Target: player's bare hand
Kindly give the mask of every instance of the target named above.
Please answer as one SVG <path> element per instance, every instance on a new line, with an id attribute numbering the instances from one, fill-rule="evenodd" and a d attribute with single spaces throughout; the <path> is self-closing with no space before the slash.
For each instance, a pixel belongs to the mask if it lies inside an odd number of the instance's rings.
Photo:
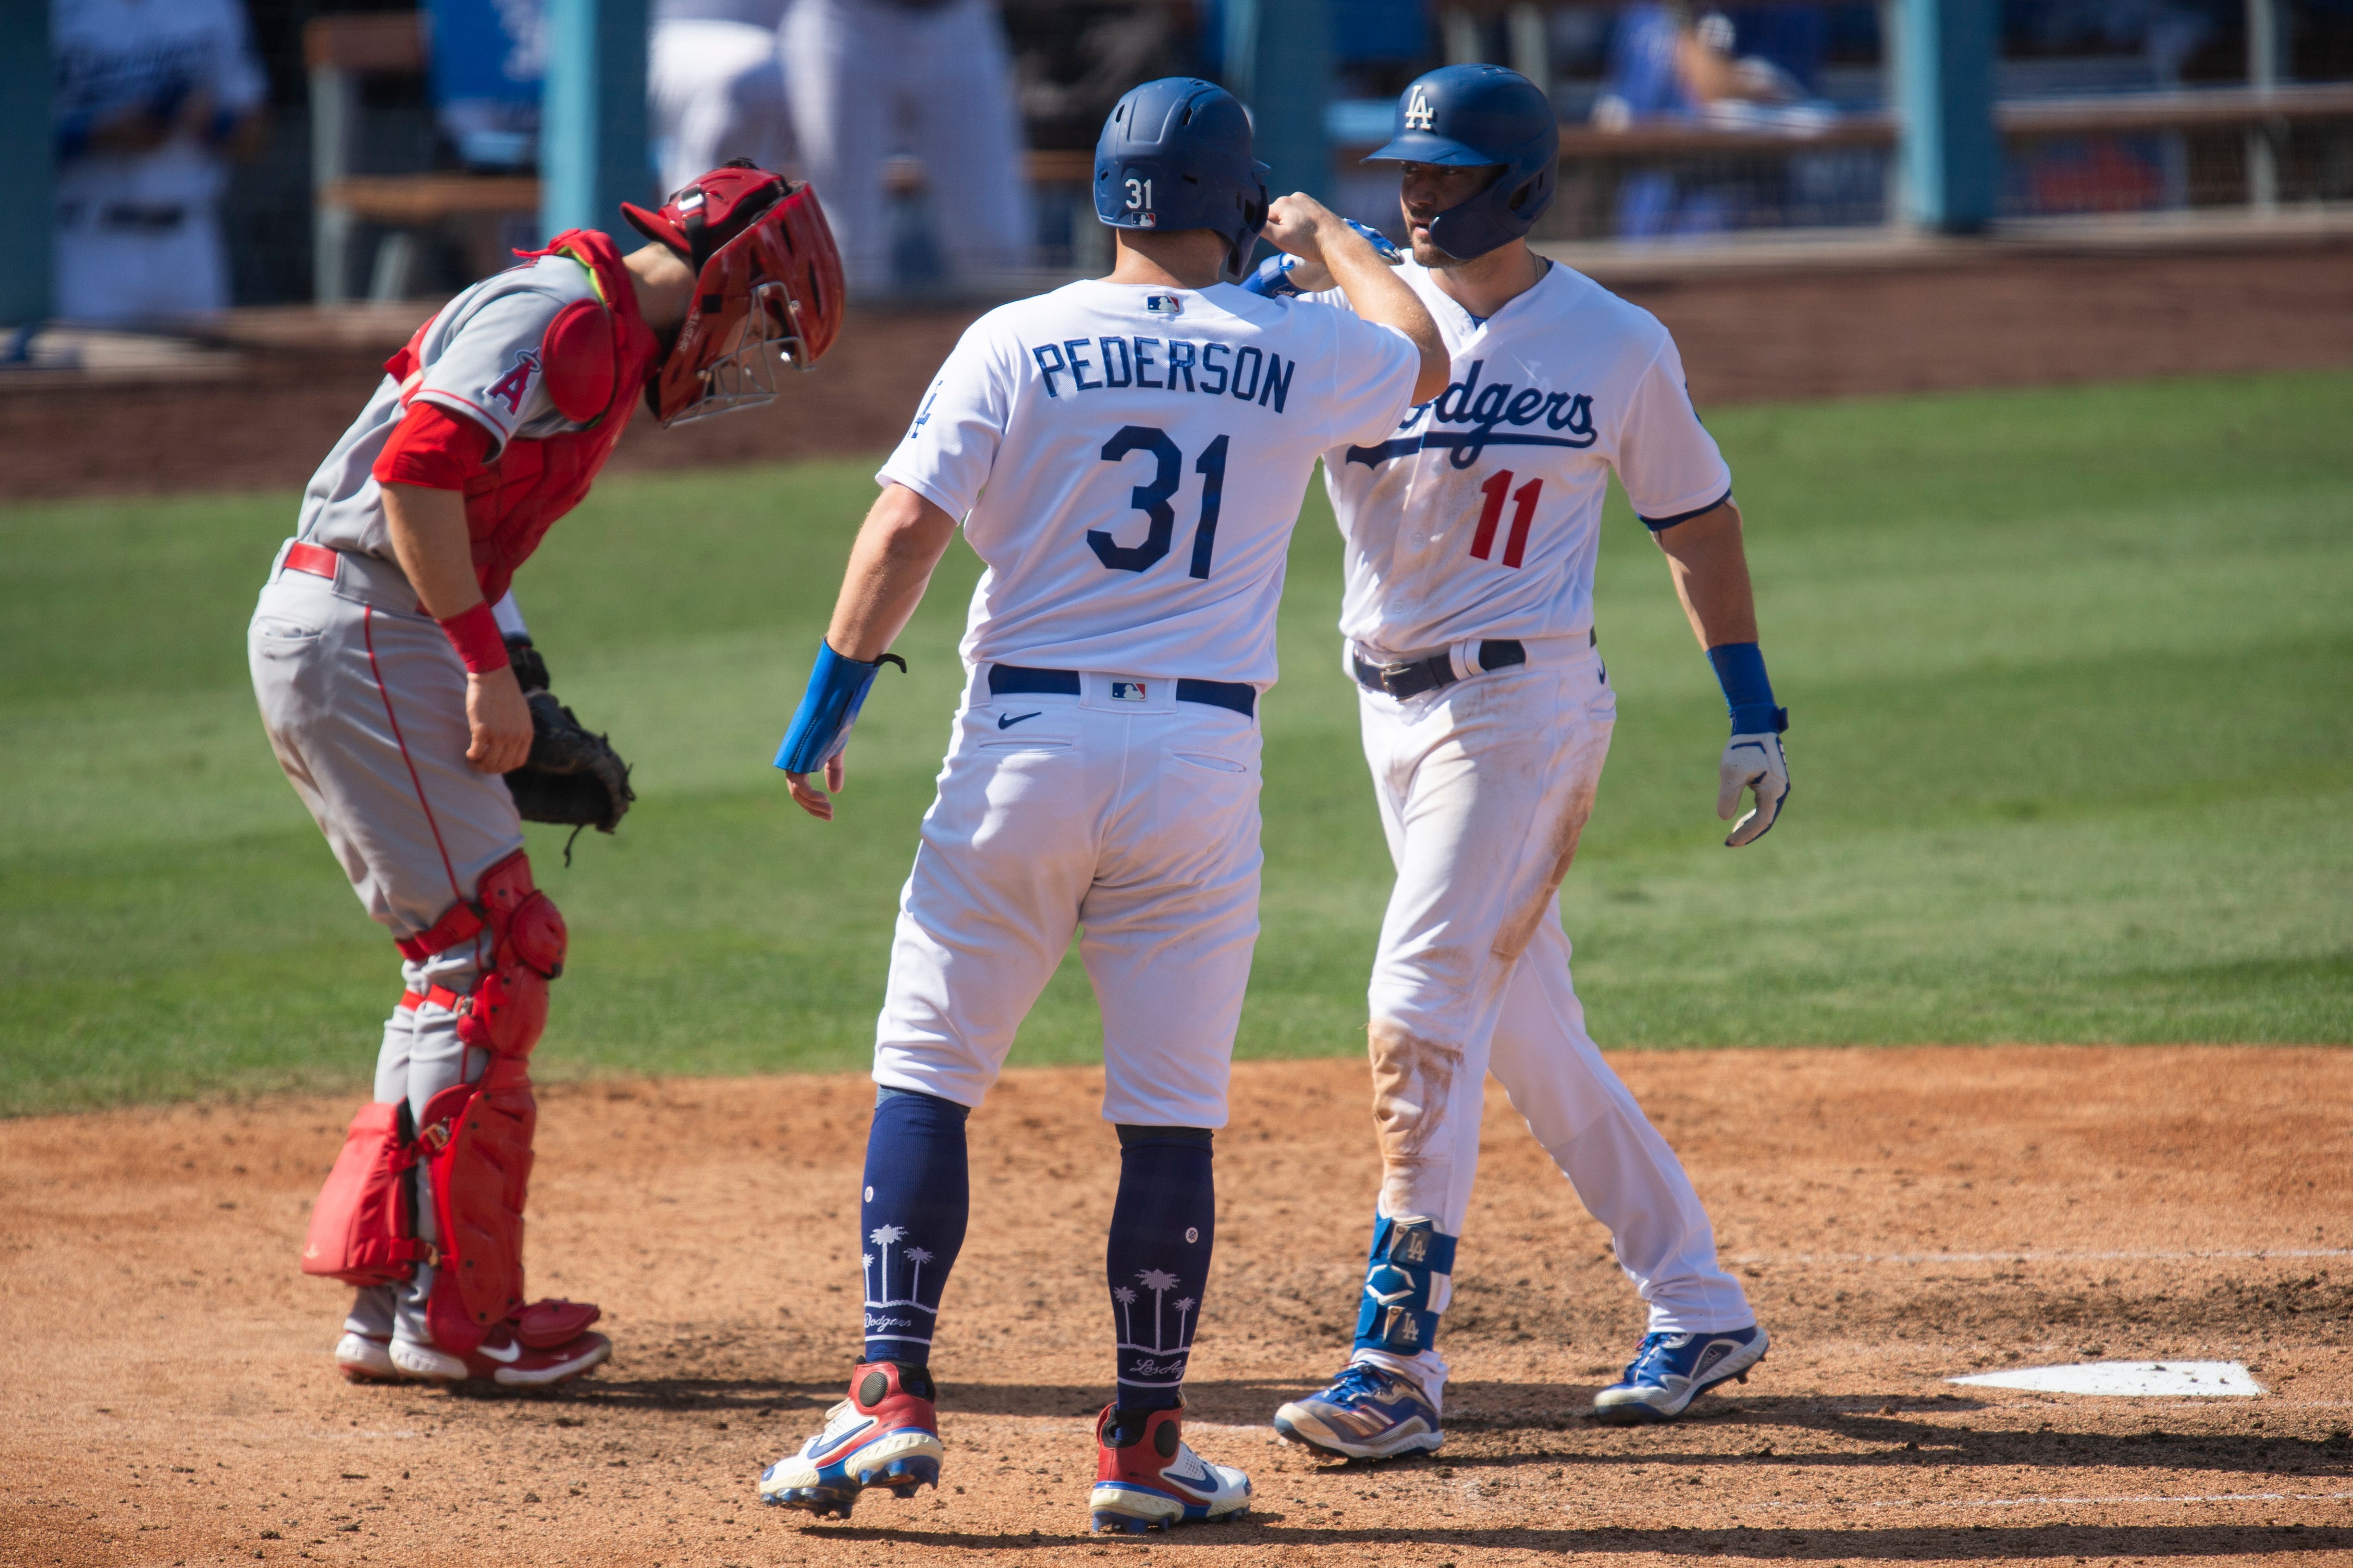
<path id="1" fill-rule="evenodd" d="M 1324 245 L 1354 237 L 1345 222 L 1313 197 L 1301 192 L 1274 199 L 1261 234 L 1274 246 L 1312 264 L 1323 263 Z"/>
<path id="2" fill-rule="evenodd" d="M 1728 742 L 1720 762 L 1718 818 L 1730 821 L 1737 812 L 1744 791 L 1753 795 L 1754 805 L 1746 814 L 1740 816 L 1725 843 L 1727 847 L 1741 847 L 1758 839 L 1773 826 L 1791 788 L 1781 741 L 1778 734 L 1735 734 Z"/>
<path id="3" fill-rule="evenodd" d="M 511 666 L 468 675 L 467 710 L 470 738 L 467 757 L 470 765 L 482 773 L 504 773 L 522 766 L 528 757 L 534 732 L 531 711 Z"/>
<path id="4" fill-rule="evenodd" d="M 828 794 L 813 785 L 809 774 L 787 773 L 786 776 L 793 800 L 806 812 L 820 820 L 830 821 L 834 815 L 833 804 Z M 846 777 L 846 768 L 843 755 L 838 753 L 824 764 L 825 789 L 839 793 L 842 789 Z"/>

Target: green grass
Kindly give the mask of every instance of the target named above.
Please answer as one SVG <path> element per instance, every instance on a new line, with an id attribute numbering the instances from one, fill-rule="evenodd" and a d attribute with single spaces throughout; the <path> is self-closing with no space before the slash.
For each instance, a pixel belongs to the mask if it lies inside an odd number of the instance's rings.
<path id="1" fill-rule="evenodd" d="M 1785 823 L 1756 848 L 1726 854 L 1711 806 L 1723 709 L 1642 531 L 1614 500 L 1602 561 L 1599 624 L 1621 705 L 1614 754 L 1565 905 L 1593 1026 L 1606 1045 L 1947 1041 L 2347 1041 L 2353 1028 L 2353 374 L 2326 374 L 1735 409 L 1712 417 L 1737 477 L 1798 791 Z M 290 496 L 10 507 L 0 518 L 0 1113 L 364 1079 L 394 962 L 269 758 L 246 684 L 241 631 Z M 636 760 L 641 802 L 617 839 L 586 836 L 567 872 L 555 832 L 533 830 L 534 858 L 575 933 L 542 1075 L 850 1068 L 866 1058 L 893 911 L 960 679 L 952 651 L 976 563 L 958 545 L 859 729 L 843 819 L 828 830 L 794 813 L 766 761 L 794 701 L 871 485 L 866 462 L 608 481 L 524 574 L 521 591 L 564 695 Z M 1266 919 L 1239 1049 L 1250 1057 L 1353 1052 L 1388 872 L 1332 640 L 1339 550 L 1318 488 L 1299 533 L 1283 614 L 1286 683 L 1267 702 Z M 1017 1060 L 1084 1060 L 1098 1029 L 1083 975 L 1067 963 L 1022 1035 Z"/>

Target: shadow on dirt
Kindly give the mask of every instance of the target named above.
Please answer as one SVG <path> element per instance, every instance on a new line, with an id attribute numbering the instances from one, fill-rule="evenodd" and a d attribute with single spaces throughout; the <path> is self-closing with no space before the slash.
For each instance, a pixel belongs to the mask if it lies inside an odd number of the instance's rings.
<path id="1" fill-rule="evenodd" d="M 1264 1528 L 1286 1522 L 1284 1514 L 1265 1511 L 1219 1529 L 1187 1527 L 1181 1539 L 1185 1547 L 1208 1548 L 1430 1546 L 1433 1547 L 1613 1555 L 1645 1553 L 1818 1561 L 1894 1561 L 1918 1559 L 1983 1561 L 2073 1559 L 2094 1555 L 2149 1559 L 2344 1552 L 2353 1548 L 2353 1530 L 2294 1526 L 2068 1526 L 1850 1529 L 1405 1529 Z M 923 1532 L 858 1527 L 811 1527 L 806 1538 L 987 1550 L 1064 1549 L 1095 1542 L 1097 1536 L 1062 1532 L 987 1533 Z"/>

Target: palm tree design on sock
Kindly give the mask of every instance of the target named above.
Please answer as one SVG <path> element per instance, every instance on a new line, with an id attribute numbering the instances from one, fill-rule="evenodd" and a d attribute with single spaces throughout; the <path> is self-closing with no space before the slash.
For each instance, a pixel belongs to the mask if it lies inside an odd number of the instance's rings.
<path id="1" fill-rule="evenodd" d="M 1155 1352 L 1164 1349 L 1161 1329 L 1161 1312 L 1162 1300 L 1166 1290 L 1176 1287 L 1179 1283 L 1177 1277 L 1158 1269 L 1139 1270 L 1138 1279 L 1145 1289 L 1152 1291 L 1155 1296 Z"/>
<path id="2" fill-rule="evenodd" d="M 870 1240 L 881 1248 L 881 1297 L 879 1304 L 890 1305 L 888 1276 L 888 1255 L 890 1247 L 907 1234 L 902 1227 L 886 1224 L 877 1227 L 870 1233 Z"/>
<path id="3" fill-rule="evenodd" d="M 874 1296 L 871 1272 L 875 1260 L 874 1256 L 871 1253 L 863 1253 L 861 1257 L 861 1269 L 866 1276 L 865 1288 L 866 1304 L 871 1305 L 877 1304 Z"/>
<path id="4" fill-rule="evenodd" d="M 1186 1323 L 1187 1317 L 1197 1304 L 1195 1298 L 1187 1297 L 1178 1299 L 1174 1304 L 1179 1314 L 1178 1339 L 1179 1348 L 1184 1347 L 1187 1343 Z"/>
<path id="5" fill-rule="evenodd" d="M 1132 1326 L 1132 1306 L 1138 1299 L 1137 1291 L 1124 1285 L 1114 1288 L 1112 1293 L 1113 1299 L 1122 1310 L 1123 1319 L 1123 1341 L 1132 1344 L 1134 1340 Z"/>
<path id="6" fill-rule="evenodd" d="M 902 1250 L 902 1256 L 913 1266 L 910 1291 L 910 1299 L 920 1301 L 920 1275 L 922 1266 L 933 1260 L 934 1255 L 921 1247 L 911 1247 Z"/>

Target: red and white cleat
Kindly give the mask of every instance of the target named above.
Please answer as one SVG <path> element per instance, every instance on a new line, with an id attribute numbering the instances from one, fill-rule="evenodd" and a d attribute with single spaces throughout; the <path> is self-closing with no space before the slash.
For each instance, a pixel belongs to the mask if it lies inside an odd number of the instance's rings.
<path id="1" fill-rule="evenodd" d="M 544 1387 L 582 1376 L 609 1358 L 612 1342 L 601 1333 L 584 1333 L 559 1348 L 543 1349 L 523 1345 L 502 1323 L 474 1351 L 464 1356 L 396 1338 L 390 1345 L 390 1359 L 403 1375 L 422 1381 L 456 1382 L 476 1377 L 511 1387 Z"/>
<path id="2" fill-rule="evenodd" d="M 541 1301 L 525 1308 L 517 1317 L 494 1327 L 480 1346 L 464 1355 L 396 1337 L 389 1345 L 389 1359 L 399 1374 L 417 1380 L 449 1383 L 478 1377 L 508 1387 L 543 1387 L 564 1383 L 591 1371 L 609 1358 L 612 1344 L 607 1337 L 586 1330 L 600 1314 L 595 1306 L 562 1301 Z"/>

